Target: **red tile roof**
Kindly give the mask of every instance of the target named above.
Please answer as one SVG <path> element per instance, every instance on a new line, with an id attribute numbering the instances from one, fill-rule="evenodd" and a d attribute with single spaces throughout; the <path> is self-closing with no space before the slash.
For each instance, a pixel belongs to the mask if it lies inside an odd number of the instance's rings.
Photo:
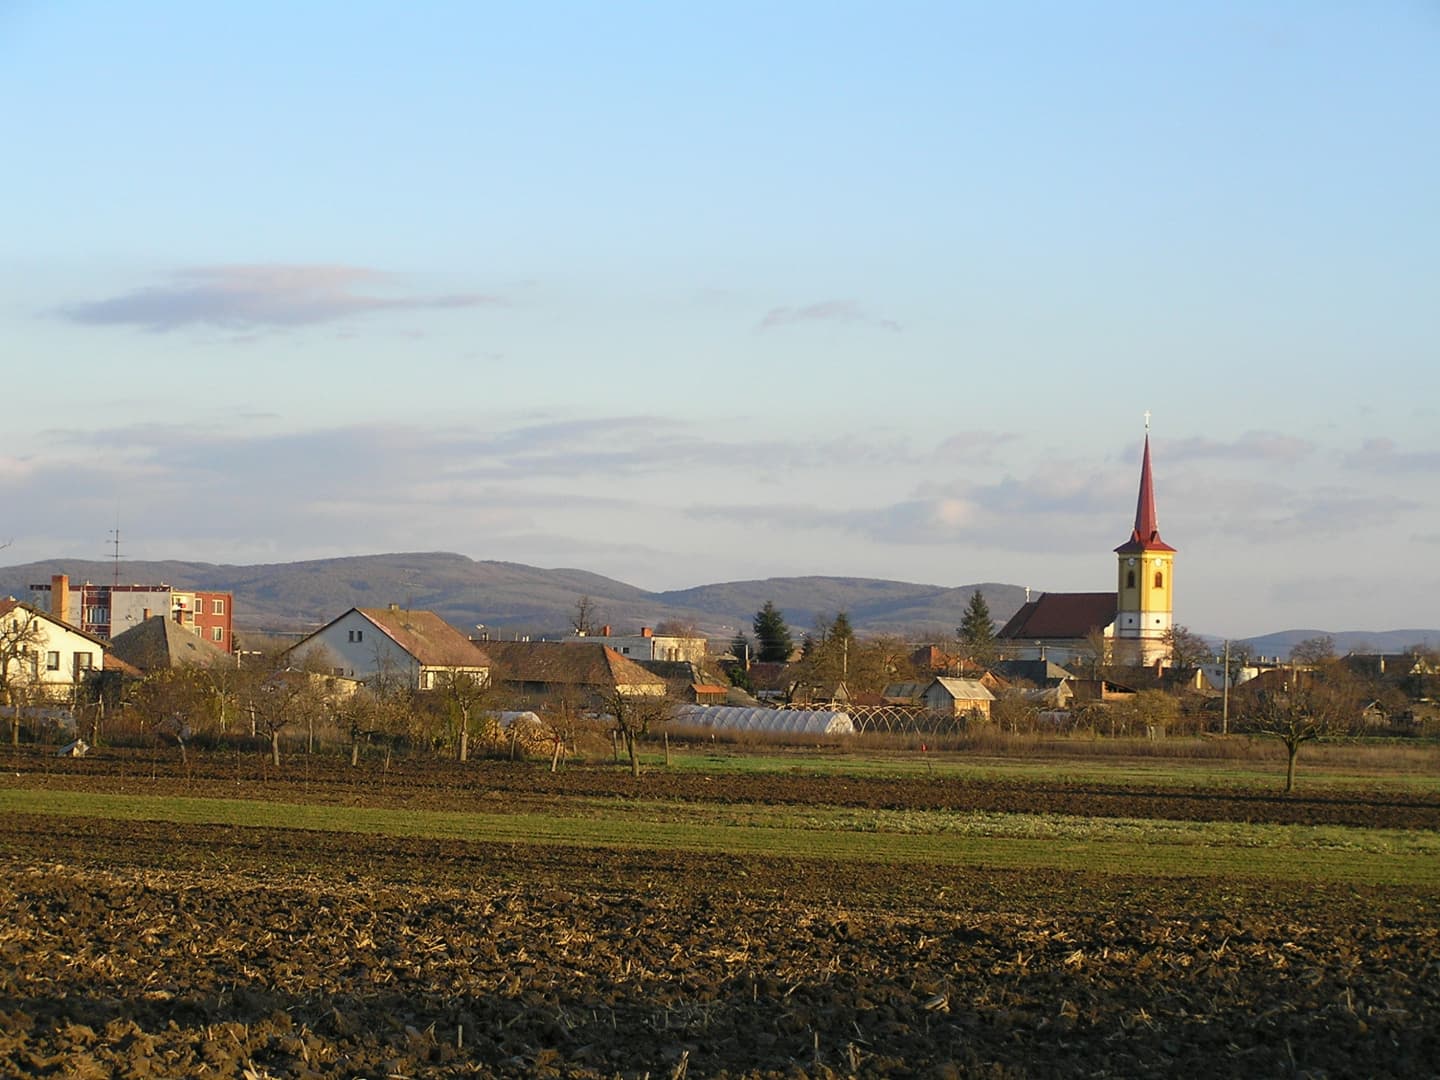
<path id="1" fill-rule="evenodd" d="M 627 687 L 665 688 L 664 680 L 602 643 L 516 642 L 489 641 L 484 644 L 496 666 L 494 677 L 501 681 L 590 687 L 605 690 Z"/>
<path id="2" fill-rule="evenodd" d="M 486 654 L 458 630 L 430 611 L 393 608 L 356 608 L 358 612 L 384 632 L 420 664 L 429 667 L 468 668 L 487 668 L 491 664 Z"/>
<path id="3" fill-rule="evenodd" d="M 1003 639 L 1080 639 L 1097 629 L 1102 629 L 1114 622 L 1117 612 L 1117 599 L 1114 591 L 1088 593 L 1046 593 L 1022 606 L 996 636 Z"/>

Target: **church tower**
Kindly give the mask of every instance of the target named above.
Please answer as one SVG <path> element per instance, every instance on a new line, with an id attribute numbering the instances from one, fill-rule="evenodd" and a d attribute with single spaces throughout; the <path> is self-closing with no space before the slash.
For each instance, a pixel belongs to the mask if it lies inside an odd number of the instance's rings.
<path id="1" fill-rule="evenodd" d="M 1135 520 L 1130 539 L 1115 549 L 1118 559 L 1117 612 L 1115 626 L 1117 660 L 1148 665 L 1166 657 L 1168 651 L 1163 639 L 1173 625 L 1173 560 L 1176 550 L 1160 538 L 1155 508 L 1147 413 L 1145 442 Z"/>

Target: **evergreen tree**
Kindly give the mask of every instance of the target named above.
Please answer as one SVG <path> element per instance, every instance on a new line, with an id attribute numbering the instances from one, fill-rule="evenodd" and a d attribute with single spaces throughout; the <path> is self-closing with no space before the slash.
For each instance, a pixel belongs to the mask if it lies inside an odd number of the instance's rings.
<path id="1" fill-rule="evenodd" d="M 976 588 L 971 597 L 957 634 L 972 658 L 983 664 L 988 664 L 994 657 L 996 646 L 996 630 L 987 604 L 980 591 Z"/>
<path id="2" fill-rule="evenodd" d="M 763 662 L 787 662 L 794 647 L 790 631 L 781 612 L 775 607 L 772 601 L 766 601 L 761 610 L 755 614 L 752 625 L 759 647 L 758 659 Z"/>
<path id="3" fill-rule="evenodd" d="M 853 642 L 855 636 L 847 613 L 842 610 L 835 617 L 833 621 L 829 626 L 825 635 L 827 640 L 840 644 Z"/>

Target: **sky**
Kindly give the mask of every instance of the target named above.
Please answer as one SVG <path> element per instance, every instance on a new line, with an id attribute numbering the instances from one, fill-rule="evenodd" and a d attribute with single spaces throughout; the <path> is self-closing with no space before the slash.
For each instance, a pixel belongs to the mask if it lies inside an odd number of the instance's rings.
<path id="1" fill-rule="evenodd" d="M 1440 626 L 1440 8 L 1431 0 L 1202 3 L 335 3 L 0 0 L 0 121 L 8 162 L 0 185 L 0 339 L 6 419 L 0 458 L 0 562 L 107 557 L 118 527 L 123 558 L 258 563 L 395 551 L 430 551 L 595 571 L 650 590 L 802 573 L 1084 591 L 1114 588 L 1115 555 L 1131 528 L 1148 410 L 1161 536 L 1177 548 L 1175 620 L 1198 632 L 1239 637 L 1292 628 L 1380 630 Z"/>

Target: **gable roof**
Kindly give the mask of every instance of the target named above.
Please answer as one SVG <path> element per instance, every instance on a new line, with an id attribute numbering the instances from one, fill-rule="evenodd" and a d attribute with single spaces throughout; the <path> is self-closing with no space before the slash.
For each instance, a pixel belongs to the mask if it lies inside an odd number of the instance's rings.
<path id="1" fill-rule="evenodd" d="M 1095 630 L 1104 628 L 1114 623 L 1117 613 L 1117 598 L 1114 592 L 1089 593 L 1045 593 L 1035 600 L 1025 603 L 996 635 L 1003 639 L 1080 639 Z"/>
<path id="2" fill-rule="evenodd" d="M 82 637 L 104 648 L 108 648 L 109 643 L 95 635 L 56 617 L 45 609 L 12 597 L 0 599 L 0 616 L 7 615 L 18 609 L 25 611 L 50 623 Z"/>
<path id="3" fill-rule="evenodd" d="M 1008 679 L 1021 679 L 1040 687 L 1074 677 L 1072 673 L 1063 667 L 1047 659 L 1035 660 L 1002 660 L 995 663 L 993 670 Z"/>
<path id="4" fill-rule="evenodd" d="M 432 611 L 388 608 L 357 608 L 353 609 L 372 623 L 422 666 L 442 668 L 485 668 L 491 665 L 487 653 Z"/>
<path id="5" fill-rule="evenodd" d="M 665 688 L 666 681 L 602 643 L 591 644 L 550 642 L 515 642 L 489 641 L 485 645 L 497 668 L 494 676 L 502 681 L 585 687 L 607 690 L 623 687 Z"/>
<path id="6" fill-rule="evenodd" d="M 143 671 L 187 667 L 211 667 L 234 664 L 233 657 L 223 649 L 189 631 L 164 615 L 154 615 L 115 636 L 110 643 L 114 655 L 128 664 Z"/>
<path id="7" fill-rule="evenodd" d="M 994 701 L 994 696 L 988 688 L 978 680 L 943 677 L 936 677 L 929 686 L 940 685 L 952 699 L 959 701 Z"/>

